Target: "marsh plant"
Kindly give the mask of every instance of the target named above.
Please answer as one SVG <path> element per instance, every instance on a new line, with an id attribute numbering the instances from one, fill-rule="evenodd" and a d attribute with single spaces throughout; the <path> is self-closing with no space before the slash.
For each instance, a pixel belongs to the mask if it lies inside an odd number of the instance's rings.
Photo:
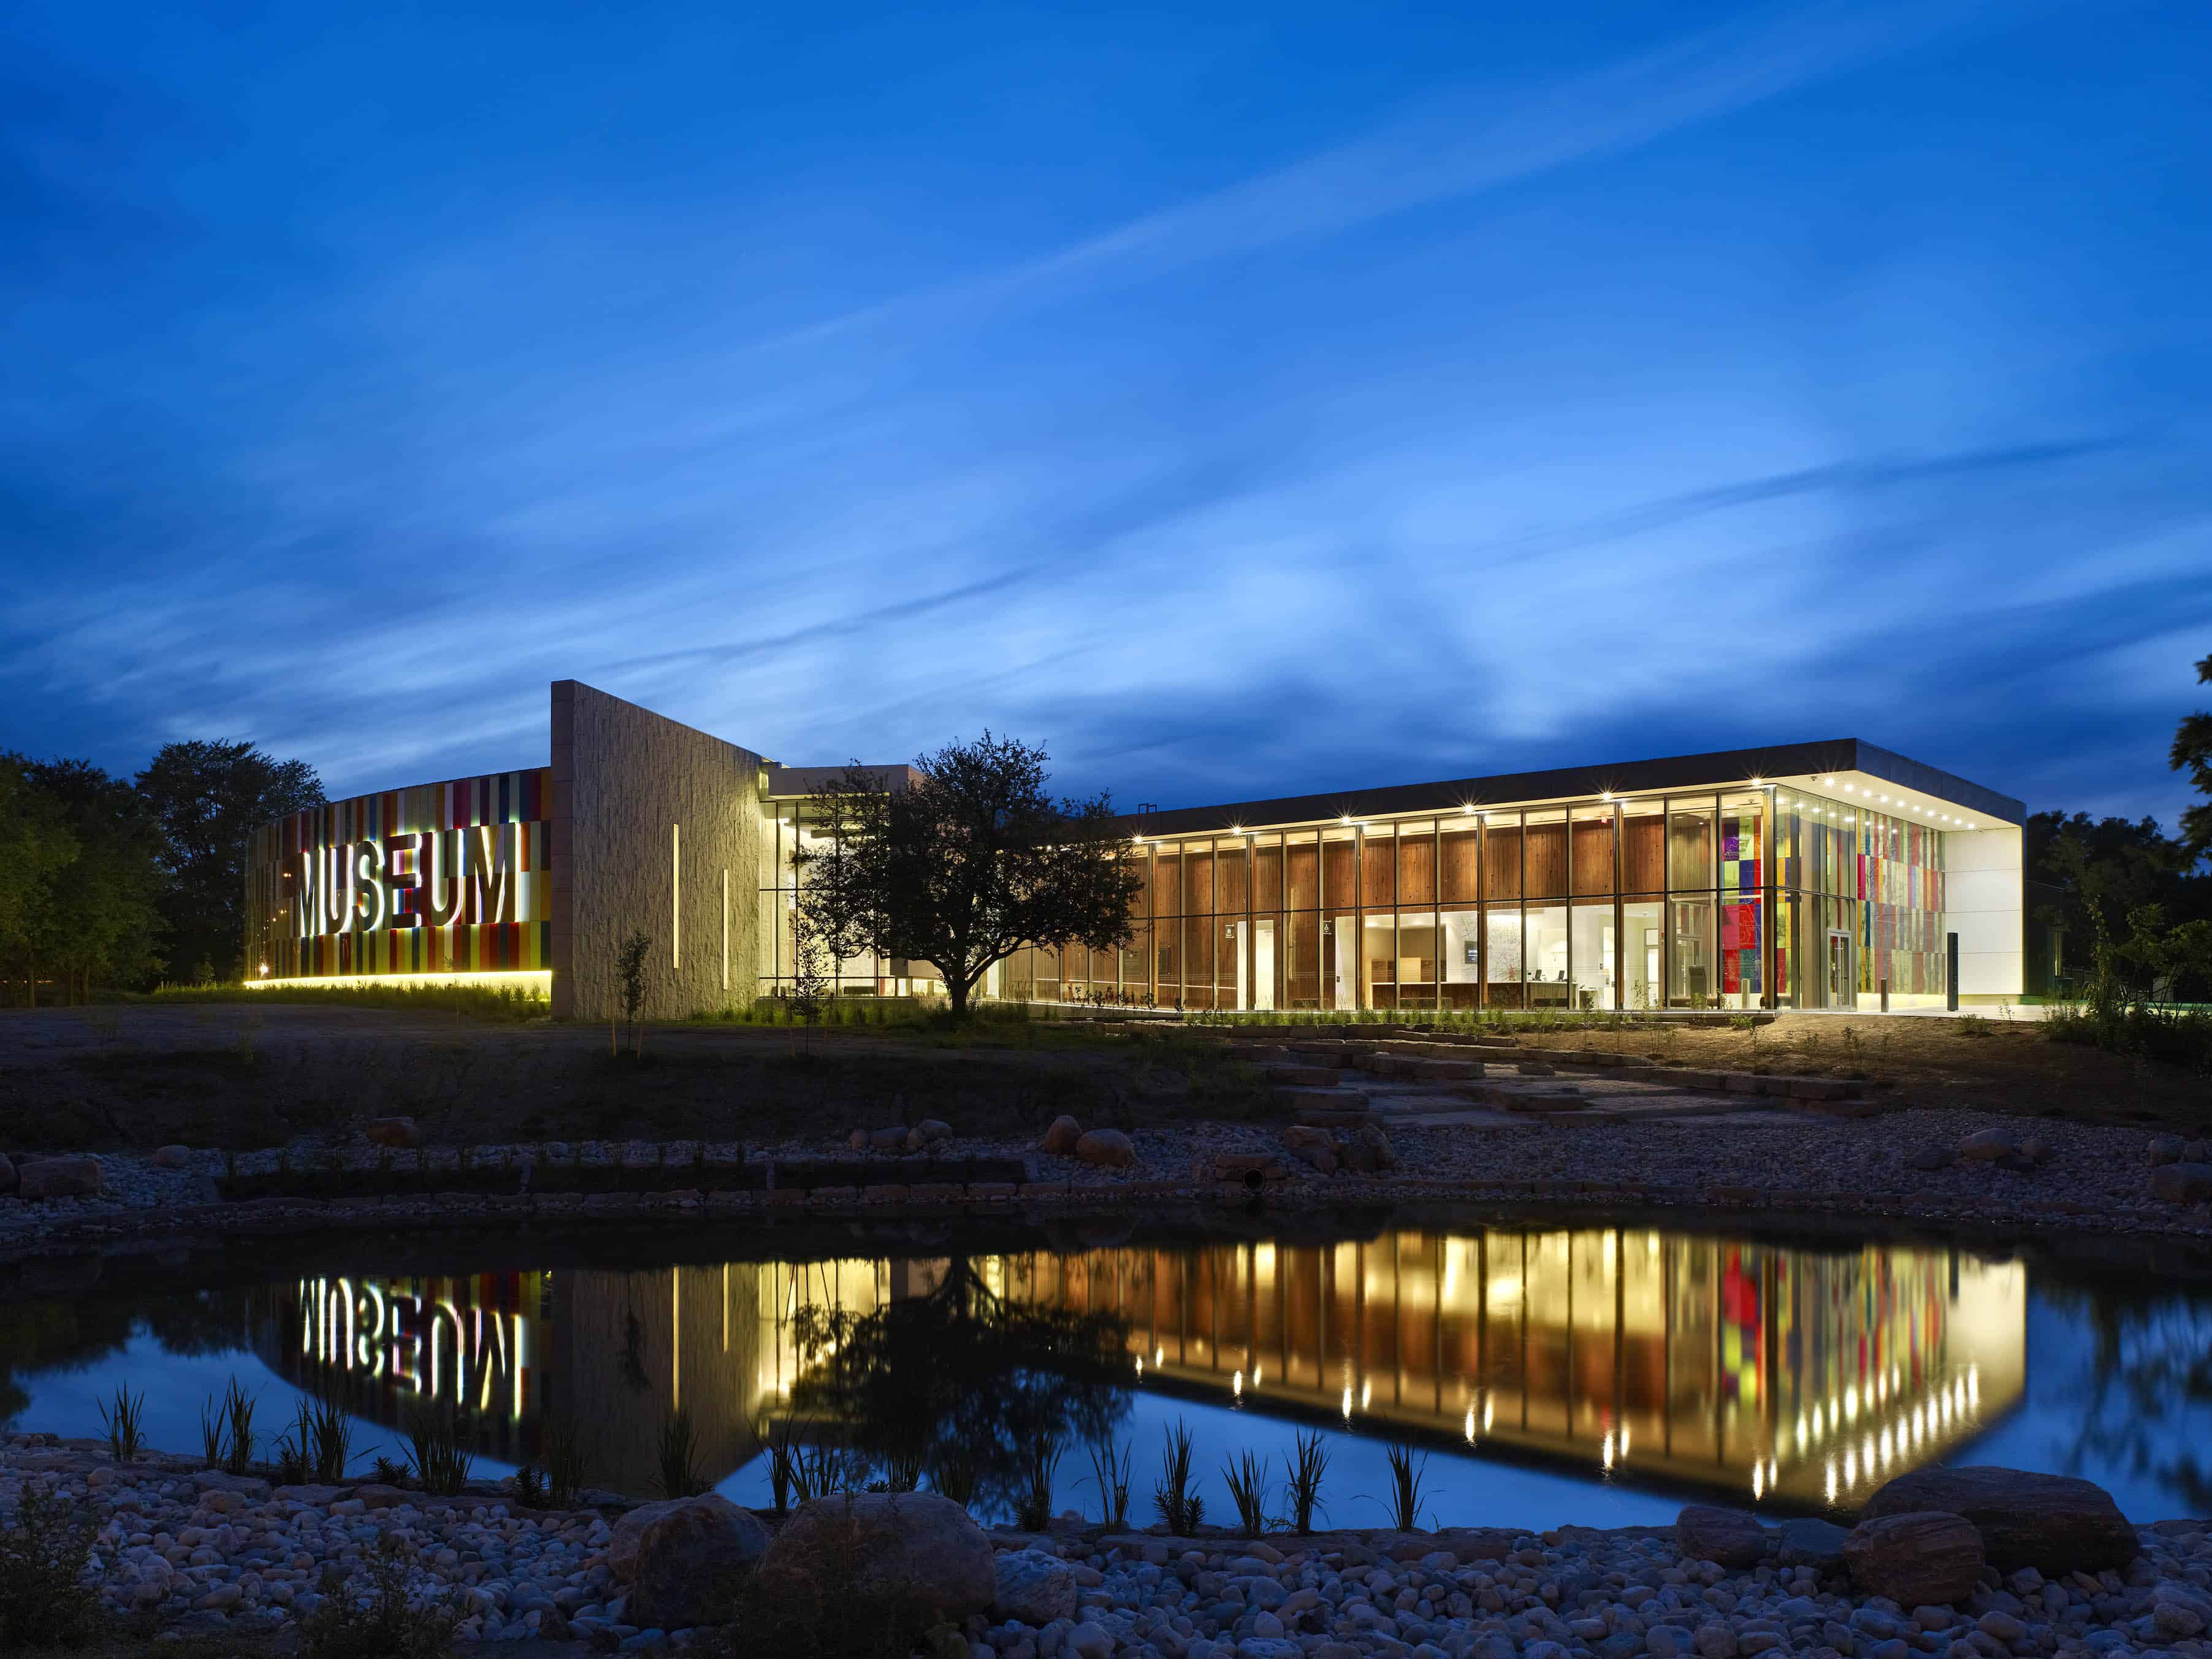
<path id="1" fill-rule="evenodd" d="M 1223 1475 L 1237 1509 L 1241 1529 L 1249 1535 L 1258 1536 L 1268 1528 L 1266 1504 L 1269 1487 L 1266 1477 L 1266 1460 L 1248 1448 L 1224 1467 Z"/>
<path id="2" fill-rule="evenodd" d="M 1056 1441 L 1042 1438 L 1030 1446 L 1027 1473 L 1027 1484 L 1017 1504 L 1017 1522 L 1023 1529 L 1034 1532 L 1047 1531 L 1052 1520 L 1053 1481 L 1064 1449 Z"/>
<path id="3" fill-rule="evenodd" d="M 459 1495 L 469 1480 L 473 1464 L 473 1455 L 464 1446 L 458 1413 L 427 1404 L 411 1415 L 407 1432 L 409 1444 L 406 1454 L 415 1479 L 425 1494 L 450 1497 Z"/>
<path id="4" fill-rule="evenodd" d="M 1392 1442 L 1385 1449 L 1390 1475 L 1389 1508 L 1395 1530 L 1407 1532 L 1419 1530 L 1429 1458 L 1427 1453 L 1419 1453 L 1404 1443 Z"/>
<path id="5" fill-rule="evenodd" d="M 1169 1433 L 1163 1449 L 1160 1476 L 1154 1491 L 1154 1504 L 1171 1534 L 1181 1536 L 1194 1535 L 1202 1522 L 1204 1508 L 1202 1498 L 1194 1489 L 1192 1463 L 1194 1446 L 1186 1424 L 1181 1419 Z"/>
<path id="6" fill-rule="evenodd" d="M 1289 1519 L 1295 1531 L 1303 1535 L 1312 1533 L 1315 1514 L 1322 1509 L 1318 1498 L 1331 1454 L 1320 1431 L 1300 1431 L 1296 1437 L 1293 1453 L 1286 1455 L 1286 1491 L 1290 1504 Z"/>
<path id="7" fill-rule="evenodd" d="M 548 1425 L 543 1443 L 550 1500 L 556 1508 L 571 1508 L 575 1505 L 586 1478 L 581 1438 L 566 1424 Z"/>
<path id="8" fill-rule="evenodd" d="M 680 1498 L 697 1496 L 706 1492 L 710 1485 L 697 1471 L 698 1443 L 696 1428 L 689 1410 L 678 1408 L 661 1428 L 657 1447 L 658 1483 L 663 1498 Z"/>
<path id="9" fill-rule="evenodd" d="M 1100 1492 L 1102 1523 L 1118 1531 L 1127 1527 L 1133 1450 L 1126 1446 L 1118 1448 L 1110 1438 L 1092 1442 L 1087 1449 L 1092 1472 L 1091 1479 Z"/>
<path id="10" fill-rule="evenodd" d="M 113 1459 L 119 1463 L 137 1462 L 143 1450 L 143 1417 L 145 1397 L 143 1393 L 134 1396 L 127 1384 L 118 1387 L 112 1404 L 98 1404 Z"/>

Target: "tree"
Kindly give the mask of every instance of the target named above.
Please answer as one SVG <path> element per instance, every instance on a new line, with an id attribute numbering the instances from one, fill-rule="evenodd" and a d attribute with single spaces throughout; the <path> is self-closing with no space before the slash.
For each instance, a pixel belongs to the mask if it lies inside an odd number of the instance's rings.
<path id="1" fill-rule="evenodd" d="M 278 761 L 247 741 L 195 741 L 166 744 L 137 777 L 137 787 L 163 834 L 162 866 L 169 880 L 161 907 L 169 931 L 171 963 L 183 969 L 204 961 L 220 980 L 237 977 L 244 948 L 244 873 L 248 838 L 255 828 L 325 800 L 322 782 L 313 767 L 299 760 Z"/>
<path id="2" fill-rule="evenodd" d="M 816 842 L 798 901 L 830 957 L 840 961 L 866 953 L 929 962 L 946 985 L 955 1018 L 965 1018 L 975 988 L 991 967 L 1024 947 L 1114 949 L 1130 939 L 1130 912 L 1143 887 L 1105 795 L 1054 802 L 1046 793 L 1045 750 L 986 733 L 973 744 L 953 743 L 914 763 L 920 775 L 902 786 L 854 763 L 815 793 L 810 805 Z"/>
<path id="3" fill-rule="evenodd" d="M 79 850 L 65 877 L 49 884 L 37 948 L 42 969 L 60 977 L 68 994 L 88 1002 L 95 975 L 111 983 L 143 983 L 161 969 L 161 836 L 140 797 L 125 779 L 112 776 L 88 761 L 32 763 L 24 769 L 31 783 L 55 802 Z"/>
<path id="4" fill-rule="evenodd" d="M 634 930 L 618 946 L 615 967 L 623 1018 L 633 1032 L 634 1054 L 641 1057 L 641 1014 L 646 995 L 645 970 L 652 940 L 642 930 Z M 611 1052 L 617 1052 L 615 1033 L 611 1022 Z"/>
<path id="5" fill-rule="evenodd" d="M 61 872 L 78 858 L 79 849 L 59 801 L 36 785 L 31 775 L 32 763 L 14 753 L 0 753 L 0 965 L 9 978 L 22 976 L 29 988 L 29 1001 L 36 1005 L 40 945 L 47 934 L 50 900 Z"/>
<path id="6" fill-rule="evenodd" d="M 2208 798 L 2205 802 L 2185 810 L 2180 821 L 2182 843 L 2193 858 L 2212 857 L 2212 711 L 2199 711 L 2185 717 L 2179 724 L 2170 752 L 2170 765 L 2175 770 L 2187 770 L 2196 790 Z M 2212 654 L 2196 664 L 2199 684 L 2212 684 Z"/>

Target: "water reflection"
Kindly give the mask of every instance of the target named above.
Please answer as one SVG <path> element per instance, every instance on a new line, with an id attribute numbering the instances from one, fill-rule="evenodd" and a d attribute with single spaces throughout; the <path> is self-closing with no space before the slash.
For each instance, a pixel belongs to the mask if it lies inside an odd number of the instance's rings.
<path id="1" fill-rule="evenodd" d="M 1038 1439 L 1082 1440 L 1111 1430 L 1137 1388 L 1583 1469 L 1616 1481 L 1727 1490 L 1798 1506 L 1853 1505 L 1884 1479 L 1948 1455 L 2016 1403 L 2025 1385 L 2027 1273 L 2019 1263 L 1909 1245 L 1814 1251 L 1654 1230 L 1495 1228 L 1315 1244 L 1257 1243 L 928 1258 L 733 1263 L 642 1271 L 568 1270 L 435 1279 L 313 1278 L 274 1293 L 256 1325 L 256 1347 L 289 1381 L 336 1388 L 360 1414 L 396 1426 L 426 1397 L 467 1407 L 483 1452 L 514 1462 L 536 1455 L 548 1417 L 564 1414 L 589 1431 L 597 1479 L 635 1491 L 650 1485 L 659 1427 L 679 1407 L 693 1417 L 706 1466 L 719 1476 L 754 1457 L 769 1425 L 797 1417 L 883 1461 L 963 1462 L 988 1498 L 1007 1498 Z"/>

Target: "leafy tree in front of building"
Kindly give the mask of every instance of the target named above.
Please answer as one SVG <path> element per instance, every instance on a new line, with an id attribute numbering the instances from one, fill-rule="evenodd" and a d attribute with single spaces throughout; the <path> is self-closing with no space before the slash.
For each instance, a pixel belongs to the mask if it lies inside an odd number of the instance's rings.
<path id="1" fill-rule="evenodd" d="M 240 975 L 244 938 L 244 874 L 249 834 L 262 824 L 325 800 L 324 788 L 316 770 L 302 760 L 278 760 L 246 740 L 196 740 L 166 744 L 136 778 L 137 789 L 163 835 L 161 865 L 167 879 L 161 906 L 169 931 L 168 954 L 173 973 L 228 981 Z"/>
<path id="2" fill-rule="evenodd" d="M 1044 749 L 986 732 L 975 743 L 953 743 L 914 763 L 919 775 L 902 787 L 855 763 L 814 794 L 811 808 L 816 836 L 798 902 L 830 957 L 842 961 L 866 954 L 930 963 L 946 987 L 955 1018 L 965 1018 L 976 988 L 994 965 L 1026 947 L 1115 949 L 1131 937 L 1129 916 L 1143 887 L 1105 795 L 1055 799 L 1048 793 Z"/>
<path id="3" fill-rule="evenodd" d="M 41 973 L 58 982 L 64 1000 L 89 1003 L 94 983 L 129 985 L 146 983 L 163 967 L 162 836 L 132 785 L 85 760 L 33 763 L 26 769 L 32 783 L 55 802 L 76 846 L 76 856 L 61 877 L 49 884 L 37 944 Z"/>

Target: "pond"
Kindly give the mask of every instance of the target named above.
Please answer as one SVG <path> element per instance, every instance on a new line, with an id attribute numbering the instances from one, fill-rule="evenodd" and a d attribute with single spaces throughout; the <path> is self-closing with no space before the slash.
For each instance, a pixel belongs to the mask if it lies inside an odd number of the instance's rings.
<path id="1" fill-rule="evenodd" d="M 2208 1511 L 2212 1480 L 2196 1449 L 2212 1441 L 2212 1280 L 2196 1261 L 2060 1258 L 1917 1237 L 1849 1238 L 1486 1214 L 1320 1219 L 1232 1215 L 1206 1224 L 914 1226 L 319 1240 L 217 1249 L 157 1266 L 32 1267 L 0 1311 L 0 1419 L 67 1436 L 101 1434 L 99 1405 L 123 1384 L 145 1394 L 149 1444 L 197 1450 L 204 1403 L 238 1377 L 274 1436 L 306 1389 L 337 1398 L 353 1417 L 355 1456 L 402 1459 L 407 1426 L 430 1403 L 457 1412 L 483 1474 L 541 1458 L 550 1425 L 574 1433 L 592 1485 L 652 1494 L 663 1431 L 679 1412 L 694 1430 L 697 1472 L 739 1503 L 768 1504 L 775 1442 L 834 1457 L 859 1480 L 903 1468 L 964 1493 L 987 1519 L 1007 1519 L 1042 1467 L 1057 1510 L 1101 1510 L 1094 1447 L 1118 1447 L 1129 1461 L 1130 1521 L 1145 1526 L 1168 1432 L 1187 1426 L 1208 1521 L 1235 1521 L 1224 1467 L 1247 1450 L 1265 1462 L 1273 1515 L 1297 1439 L 1319 1432 L 1330 1455 L 1320 1500 L 1329 1525 L 1389 1524 L 1387 1449 L 1396 1441 L 1427 1455 L 1424 1516 L 1431 1524 L 1663 1523 L 1686 1498 L 1795 1513 L 1849 1512 L 1883 1480 L 1925 1462 L 1990 1462 L 2087 1475 L 2139 1522 Z"/>

